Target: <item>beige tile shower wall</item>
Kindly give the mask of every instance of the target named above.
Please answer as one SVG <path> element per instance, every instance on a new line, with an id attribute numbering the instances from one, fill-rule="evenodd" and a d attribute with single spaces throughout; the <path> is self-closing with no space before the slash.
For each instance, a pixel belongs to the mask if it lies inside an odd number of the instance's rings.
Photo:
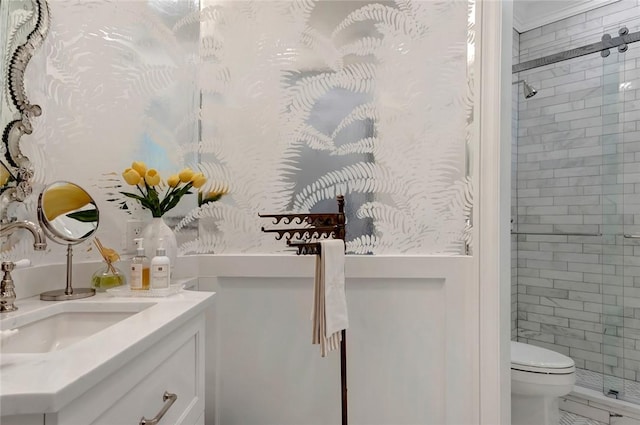
<path id="1" fill-rule="evenodd" d="M 519 99 L 517 158 L 517 231 L 521 233 L 555 233 L 555 235 L 519 235 L 517 239 L 517 328 L 518 338 L 571 356 L 578 367 L 636 380 L 640 368 L 640 300 L 634 293 L 636 285 L 640 284 L 639 261 L 632 255 L 640 252 L 637 243 L 624 241 L 622 232 L 640 232 L 640 215 L 635 211 L 640 188 L 636 181 L 640 146 L 640 113 L 640 45 L 632 44 L 623 56 L 614 49 L 606 60 L 595 54 L 520 73 L 519 79 L 525 79 L 540 91 L 530 100 Z M 626 25 L 632 31 L 639 31 L 640 3 L 636 0 L 625 0 L 520 34 L 520 62 L 599 41 L 605 31 L 616 37 L 619 26 Z M 603 233 L 602 237 L 557 235 L 568 232 Z"/>

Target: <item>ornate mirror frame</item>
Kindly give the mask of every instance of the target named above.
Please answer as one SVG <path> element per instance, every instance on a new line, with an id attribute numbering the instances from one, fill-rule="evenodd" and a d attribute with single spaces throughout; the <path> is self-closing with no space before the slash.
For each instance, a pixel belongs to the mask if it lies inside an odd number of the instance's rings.
<path id="1" fill-rule="evenodd" d="M 37 49 L 42 45 L 49 30 L 50 18 L 49 7 L 46 0 L 28 0 L 23 4 L 31 4 L 31 16 L 27 19 L 7 22 L 7 33 L 9 37 L 2 47 L 6 52 L 3 80 L 6 81 L 6 86 L 1 88 L 6 96 L 7 113 L 14 116 L 2 130 L 2 142 L 0 149 L 2 156 L 0 160 L 1 164 L 9 173 L 8 182 L 0 186 L 0 223 L 8 223 L 7 208 L 13 202 L 23 202 L 32 192 L 30 181 L 34 174 L 33 168 L 29 158 L 24 155 L 20 147 L 20 140 L 23 135 L 32 133 L 33 129 L 31 122 L 32 118 L 40 116 L 42 112 L 40 106 L 30 103 L 25 90 L 24 79 L 27 66 Z M 28 32 L 22 43 L 13 39 L 21 32 Z M 16 47 L 10 52 L 11 46 L 15 43 Z M 17 3 L 9 2 L 10 6 Z"/>

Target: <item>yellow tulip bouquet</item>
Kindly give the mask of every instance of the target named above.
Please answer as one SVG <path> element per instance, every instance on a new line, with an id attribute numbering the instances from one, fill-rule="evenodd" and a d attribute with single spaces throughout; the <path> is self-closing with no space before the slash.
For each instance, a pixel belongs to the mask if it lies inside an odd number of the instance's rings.
<path id="1" fill-rule="evenodd" d="M 154 169 L 148 169 L 144 162 L 134 161 L 130 168 L 125 169 L 122 175 L 123 179 L 130 185 L 135 186 L 139 193 L 119 192 L 128 197 L 139 201 L 143 208 L 149 209 L 154 217 L 161 217 L 168 211 L 175 207 L 183 196 L 187 194 L 191 194 L 190 189 L 194 188 L 198 189 L 206 183 L 206 177 L 200 172 L 196 173 L 189 168 L 185 168 L 177 174 L 172 175 L 166 179 L 166 190 L 161 199 L 160 193 L 163 189 L 164 184 L 159 173 Z"/>

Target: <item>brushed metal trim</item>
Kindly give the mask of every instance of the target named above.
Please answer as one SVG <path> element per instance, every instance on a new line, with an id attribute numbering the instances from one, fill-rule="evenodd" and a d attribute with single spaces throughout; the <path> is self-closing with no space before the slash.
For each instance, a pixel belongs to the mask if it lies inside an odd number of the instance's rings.
<path id="1" fill-rule="evenodd" d="M 607 51 L 612 48 L 623 46 L 640 41 L 640 31 L 637 32 L 624 34 L 612 38 L 603 36 L 602 41 L 557 53 L 540 58 L 523 62 L 512 66 L 512 73 L 515 73 L 563 61 L 582 56 L 603 51 Z"/>
<path id="2" fill-rule="evenodd" d="M 567 233 L 551 232 L 511 232 L 512 235 L 539 235 L 562 236 L 602 236 L 602 233 L 589 233 L 571 232 Z"/>

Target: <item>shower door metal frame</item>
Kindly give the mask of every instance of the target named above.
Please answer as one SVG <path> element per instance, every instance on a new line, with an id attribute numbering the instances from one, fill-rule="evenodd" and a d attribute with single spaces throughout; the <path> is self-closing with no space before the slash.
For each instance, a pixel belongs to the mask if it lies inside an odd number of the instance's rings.
<path id="1" fill-rule="evenodd" d="M 628 44 L 634 43 L 640 41 L 640 31 L 629 34 L 625 27 L 619 29 L 619 36 L 613 38 L 608 34 L 603 35 L 602 41 L 572 49 L 535 59 L 516 64 L 512 66 L 512 73 L 515 73 L 543 66 L 552 64 L 602 51 L 604 57 L 608 56 L 609 49 L 617 47 L 621 53 L 626 51 Z"/>

